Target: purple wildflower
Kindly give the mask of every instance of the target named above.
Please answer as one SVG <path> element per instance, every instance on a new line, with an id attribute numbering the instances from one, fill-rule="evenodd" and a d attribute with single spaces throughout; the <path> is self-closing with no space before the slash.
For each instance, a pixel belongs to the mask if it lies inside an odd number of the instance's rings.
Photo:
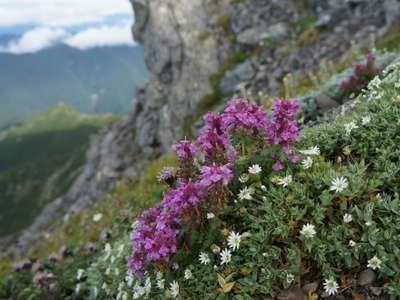
<path id="1" fill-rule="evenodd" d="M 180 159 L 187 159 L 193 157 L 198 151 L 198 150 L 194 143 L 186 140 L 182 140 L 184 141 L 176 142 L 174 143 L 172 147 L 174 151 L 176 151 L 177 154 Z"/>
<path id="2" fill-rule="evenodd" d="M 252 135 L 261 130 L 265 128 L 266 122 L 266 114 L 261 106 L 254 105 L 249 103 L 244 99 L 237 99 L 239 100 L 229 102 L 228 106 L 225 110 L 223 116 L 223 130 L 228 133 L 232 133 L 239 130 L 243 130 Z"/>
<path id="3" fill-rule="evenodd" d="M 201 183 L 206 186 L 209 186 L 213 184 L 218 182 L 222 182 L 224 185 L 228 185 L 228 183 L 232 180 L 233 176 L 231 169 L 229 164 L 227 164 L 220 166 L 216 165 L 210 166 L 203 166 L 201 169 Z"/>

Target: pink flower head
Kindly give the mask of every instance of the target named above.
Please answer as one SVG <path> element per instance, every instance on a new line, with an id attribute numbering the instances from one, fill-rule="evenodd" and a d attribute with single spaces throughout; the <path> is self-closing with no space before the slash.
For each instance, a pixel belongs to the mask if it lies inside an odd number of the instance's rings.
<path id="1" fill-rule="evenodd" d="M 283 168 L 283 167 L 282 163 L 278 160 L 279 161 L 276 161 L 272 167 L 273 170 L 278 171 L 282 170 Z"/>
<path id="2" fill-rule="evenodd" d="M 198 151 L 197 146 L 196 148 L 195 143 L 185 140 L 183 140 L 179 142 L 175 142 L 172 147 L 174 151 L 176 151 L 177 154 L 180 159 L 187 159 L 194 156 Z"/>
<path id="3" fill-rule="evenodd" d="M 266 114 L 263 109 L 263 107 L 248 103 L 248 101 L 244 99 L 239 99 L 234 101 L 230 101 L 222 116 L 223 116 L 223 129 L 227 132 L 231 133 L 240 130 L 244 130 L 250 134 L 254 134 L 254 130 L 262 130 L 266 124 Z"/>
<path id="4" fill-rule="evenodd" d="M 206 123 L 204 128 L 207 129 L 215 130 L 218 135 L 219 133 L 219 135 L 223 133 L 223 117 L 221 114 L 217 114 L 210 112 L 203 117 Z"/>
<path id="5" fill-rule="evenodd" d="M 213 184 L 221 181 L 224 185 L 228 185 L 228 183 L 232 180 L 233 176 L 232 172 L 229 166 L 229 164 L 224 164 L 226 165 L 219 166 L 215 165 L 211 166 L 203 166 L 201 169 L 201 183 L 206 186 L 209 186 Z"/>

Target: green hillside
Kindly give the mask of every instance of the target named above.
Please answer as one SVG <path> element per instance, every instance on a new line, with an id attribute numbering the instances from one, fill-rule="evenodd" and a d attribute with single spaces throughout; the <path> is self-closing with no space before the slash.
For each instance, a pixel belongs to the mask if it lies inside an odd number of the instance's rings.
<path id="1" fill-rule="evenodd" d="M 144 64 L 143 52 L 142 48 L 124 46 L 95 48 L 83 51 L 68 47 L 69 46 L 62 45 L 32 54 L 17 55 L 0 53 L 0 63 L 1 67 L 0 74 L 0 128 L 4 128 L 8 125 L 27 120 L 59 102 L 63 102 L 83 113 L 100 114 L 107 113 L 122 114 L 127 113 L 132 102 L 135 97 L 135 88 L 145 83 L 148 77 L 148 72 Z"/>
<path id="2" fill-rule="evenodd" d="M 58 104 L 20 127 L 14 127 L 0 133 L 0 237 L 14 233 L 30 224 L 48 202 L 65 193 L 77 175 L 76 171 L 84 162 L 90 135 L 95 133 L 102 127 L 116 120 L 116 116 L 108 115 L 91 116 L 82 114 L 63 104 Z"/>

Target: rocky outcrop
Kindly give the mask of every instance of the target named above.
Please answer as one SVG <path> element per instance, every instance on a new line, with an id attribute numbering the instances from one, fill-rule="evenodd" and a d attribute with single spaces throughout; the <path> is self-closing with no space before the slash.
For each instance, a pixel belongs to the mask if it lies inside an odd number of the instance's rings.
<path id="1" fill-rule="evenodd" d="M 180 137 L 182 126 L 186 118 L 192 115 L 204 95 L 215 92 L 209 81 L 209 77 L 224 67 L 230 56 L 238 51 L 251 57 L 237 66 L 232 66 L 222 74 L 220 82 L 214 82 L 226 100 L 239 91 L 239 86 L 244 85 L 256 95 L 259 90 L 273 95 L 278 90 L 285 75 L 291 73 L 297 76 L 303 71 L 315 68 L 322 59 L 337 59 L 349 49 L 352 39 L 360 44 L 366 42 L 371 33 L 381 35 L 397 23 L 399 10 L 394 11 L 391 7 L 400 5 L 398 0 L 331 0 L 327 1 L 309 0 L 302 1 L 284 0 L 234 0 L 199 0 L 195 1 L 179 0 L 130 0 L 134 9 L 136 22 L 132 29 L 134 38 L 144 46 L 146 64 L 150 72 L 150 81 L 139 90 L 132 111 L 126 119 L 106 129 L 99 135 L 93 138 L 85 167 L 67 195 L 50 204 L 32 226 L 19 238 L 18 249 L 23 253 L 39 236 L 41 231 L 60 217 L 88 207 L 121 178 L 139 174 L 148 163 L 166 151 L 173 140 Z M 332 102 L 322 98 L 321 102 L 334 107 Z"/>

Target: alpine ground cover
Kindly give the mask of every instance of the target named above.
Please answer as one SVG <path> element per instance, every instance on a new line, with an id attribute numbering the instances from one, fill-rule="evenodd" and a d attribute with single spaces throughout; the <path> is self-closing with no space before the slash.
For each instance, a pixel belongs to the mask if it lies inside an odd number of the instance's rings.
<path id="1" fill-rule="evenodd" d="M 384 288 L 379 299 L 395 299 L 400 296 L 400 233 L 399 214 L 400 152 L 398 148 L 400 134 L 400 64 L 391 66 L 369 83 L 368 88 L 356 101 L 356 110 L 329 123 L 305 129 L 298 133 L 294 117 L 297 105 L 291 101 L 278 102 L 270 115 L 243 100 L 231 103 L 224 113 L 206 115 L 207 125 L 196 142 L 185 141 L 175 144 L 181 166 L 177 169 L 167 169 L 158 178 L 166 183 L 162 202 L 142 215 L 132 226 L 132 236 L 127 233 L 131 228 L 126 224 L 116 241 L 105 245 L 103 250 L 75 271 L 71 283 L 75 289 L 65 299 L 163 299 L 167 298 L 188 299 L 263 299 L 268 296 L 276 296 L 284 289 L 316 283 L 313 288 L 308 290 L 310 300 L 323 295 L 335 299 L 350 299 L 368 294 L 368 286 L 361 285 L 359 278 L 368 269 L 375 274 L 374 286 Z"/>

